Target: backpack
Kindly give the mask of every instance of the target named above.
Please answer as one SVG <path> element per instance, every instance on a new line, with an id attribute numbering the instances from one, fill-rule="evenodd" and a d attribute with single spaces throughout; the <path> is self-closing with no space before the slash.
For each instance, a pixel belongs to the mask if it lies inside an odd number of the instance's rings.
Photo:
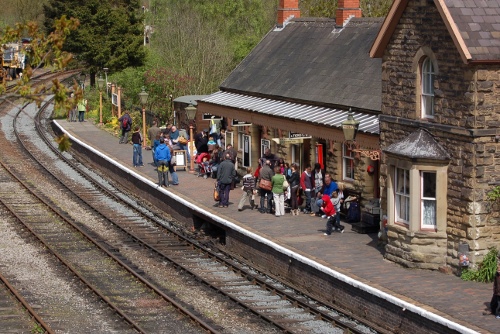
<path id="1" fill-rule="evenodd" d="M 124 117 L 122 121 L 122 126 L 125 130 L 127 128 L 128 124 L 128 117 Z"/>

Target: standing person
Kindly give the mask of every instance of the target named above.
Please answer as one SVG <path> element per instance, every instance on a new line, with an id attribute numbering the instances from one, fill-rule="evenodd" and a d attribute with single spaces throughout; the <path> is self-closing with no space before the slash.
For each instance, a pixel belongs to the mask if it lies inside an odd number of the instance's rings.
<path id="1" fill-rule="evenodd" d="M 69 117 L 68 121 L 71 122 L 76 122 L 77 120 L 77 114 L 78 112 L 77 107 L 72 107 L 69 113 Z M 71 93 L 71 98 L 74 98 L 74 93 Z"/>
<path id="2" fill-rule="evenodd" d="M 297 164 L 293 163 L 291 166 L 291 175 L 288 181 L 290 185 L 290 189 L 291 193 L 290 195 L 291 213 L 293 215 L 299 215 L 298 204 L 298 199 L 300 183 L 300 177 Z"/>
<path id="3" fill-rule="evenodd" d="M 164 185 L 167 187 L 169 186 L 168 177 L 168 170 L 161 170 L 161 166 L 163 165 L 168 167 L 171 159 L 171 155 L 169 147 L 165 143 L 164 137 L 162 137 L 158 132 L 157 136 L 159 137 L 159 144 L 154 150 L 154 158 L 157 163 L 158 168 L 159 182 L 160 187 Z M 160 178 L 161 174 L 162 172 L 163 178 Z"/>
<path id="4" fill-rule="evenodd" d="M 78 114 L 78 118 L 79 122 L 84 122 L 84 115 L 87 108 L 87 100 L 83 98 L 77 103 Z"/>
<path id="5" fill-rule="evenodd" d="M 260 188 L 260 205 L 259 212 L 264 213 L 272 213 L 272 191 Z M 270 166 L 271 166 L 271 162 L 268 160 L 264 162 L 264 166 L 260 169 L 259 174 L 259 181 L 263 179 L 270 181 L 274 175 L 274 173 Z M 265 203 L 267 201 L 267 211 Z M 266 199 L 267 196 L 267 200 Z"/>
<path id="6" fill-rule="evenodd" d="M 226 147 L 225 142 L 225 129 L 221 129 L 220 131 L 219 138 L 217 140 L 218 145 L 219 145 L 224 151 Z"/>
<path id="7" fill-rule="evenodd" d="M 323 234 L 325 235 L 331 235 L 335 219 L 335 217 L 336 213 L 335 208 L 330 199 L 330 195 L 324 194 L 322 198 L 323 199 L 323 203 L 320 209 L 328 218 L 327 224 L 326 227 L 326 233 Z"/>
<path id="8" fill-rule="evenodd" d="M 311 213 L 311 202 L 312 194 L 314 191 L 314 179 L 311 173 L 311 166 L 307 165 L 304 171 L 301 176 L 300 181 L 300 185 L 302 189 L 304 192 L 306 198 L 306 202 L 304 210 L 304 213 Z"/>
<path id="9" fill-rule="evenodd" d="M 290 178 L 292 174 L 292 170 L 289 163 L 287 162 L 285 162 L 284 165 L 284 169 L 283 174 L 287 180 L 287 182 Z"/>
<path id="10" fill-rule="evenodd" d="M 134 167 L 144 167 L 142 157 L 142 144 L 143 140 L 142 136 L 140 132 L 140 127 L 136 126 L 132 135 L 133 151 L 133 163 Z"/>
<path id="11" fill-rule="evenodd" d="M 186 152 L 187 158 L 187 162 L 189 165 L 191 157 L 188 145 L 189 141 L 190 138 L 185 129 L 179 129 L 179 132 L 178 143 L 180 147 L 180 150 L 184 150 Z"/>
<path id="12" fill-rule="evenodd" d="M 237 158 L 237 152 L 231 144 L 228 144 L 224 153 L 225 154 L 229 154 L 231 156 L 231 160 L 232 160 L 234 164 L 236 164 Z M 236 170 L 236 167 L 235 168 Z"/>
<path id="13" fill-rule="evenodd" d="M 158 167 L 158 161 L 157 161 L 155 153 L 157 148 L 160 144 L 160 139 L 165 139 L 161 136 L 160 132 L 158 132 L 152 144 L 153 159 L 153 163 L 155 167 Z M 164 143 L 164 140 L 163 141 Z"/>
<path id="14" fill-rule="evenodd" d="M 226 154 L 223 161 L 220 164 L 217 171 L 217 179 L 220 191 L 220 197 L 219 208 L 228 207 L 229 201 L 229 196 L 231 185 L 236 175 L 236 171 L 232 162 L 229 154 Z"/>
<path id="15" fill-rule="evenodd" d="M 128 111 L 124 111 L 126 112 L 118 119 L 122 133 L 119 141 L 120 145 L 122 143 L 127 144 L 128 142 L 128 133 L 132 128 L 132 119 Z"/>
<path id="16" fill-rule="evenodd" d="M 315 163 L 313 174 L 314 182 L 314 190 L 311 197 L 316 199 L 311 203 L 311 216 L 321 216 L 321 212 L 320 208 L 323 191 L 323 187 L 325 178 L 325 174 L 321 167 L 320 163 Z M 325 194 L 329 195 L 332 193 L 326 193 Z"/>
<path id="17" fill-rule="evenodd" d="M 260 160 L 262 166 L 264 165 L 267 160 L 269 160 L 271 164 L 270 166 L 272 170 L 273 169 L 276 164 L 278 159 L 277 158 L 275 154 L 271 153 L 270 149 L 268 148 L 266 148 L 264 153 Z"/>
<path id="18" fill-rule="evenodd" d="M 208 144 L 207 146 L 208 140 L 208 129 L 203 129 L 203 131 L 199 133 L 195 136 L 195 145 L 197 152 L 197 154 L 204 153 L 208 152 Z"/>
<path id="19" fill-rule="evenodd" d="M 343 233 L 345 228 L 344 226 L 340 224 L 340 213 L 341 205 L 343 201 L 343 195 L 342 198 L 340 193 L 339 195 L 339 190 L 337 189 L 332 192 L 330 200 L 335 209 L 335 217 L 331 218 L 334 219 L 333 225 L 335 229 L 335 231 L 339 230 L 342 234 Z"/>
<path id="20" fill-rule="evenodd" d="M 174 124 L 171 128 L 170 135 L 170 139 L 172 143 L 174 151 L 175 150 L 180 150 L 179 137 L 179 131 L 175 125 Z"/>
<path id="21" fill-rule="evenodd" d="M 153 143 L 156 138 L 157 138 L 157 134 L 161 133 L 159 127 L 157 126 L 157 122 L 156 118 L 153 122 L 152 126 L 148 129 L 147 134 L 148 138 L 150 142 L 151 147 L 153 147 Z"/>
<path id="22" fill-rule="evenodd" d="M 277 217 L 285 215 L 284 202 L 284 188 L 283 184 L 286 179 L 281 173 L 281 169 L 280 166 L 276 166 L 274 169 L 275 174 L 271 180 L 273 186 L 272 190 L 275 207 L 275 216 Z"/>
<path id="23" fill-rule="evenodd" d="M 243 206 L 247 199 L 248 198 L 250 202 L 251 210 L 254 210 L 255 206 L 254 198 L 255 194 L 255 178 L 253 175 L 253 169 L 252 167 L 248 167 L 247 166 L 246 171 L 247 174 L 243 176 L 243 193 L 238 205 L 238 211 L 242 211 L 243 210 Z"/>
<path id="24" fill-rule="evenodd" d="M 171 158 L 168 165 L 169 167 L 169 171 L 172 177 L 172 185 L 179 185 L 179 180 L 178 176 L 176 172 L 176 159 Z M 173 157 L 175 158 L 173 154 L 173 147 L 171 146 L 170 145 L 169 149 L 171 157 Z"/>
<path id="25" fill-rule="evenodd" d="M 160 130 L 158 126 L 157 127 L 157 123 L 156 118 L 154 121 L 153 119 L 153 124 L 148 130 L 147 135 L 150 142 L 150 146 L 152 149 L 153 162 L 154 160 L 155 162 L 154 154 L 155 156 L 154 147 L 154 141 L 158 138 L 159 140 L 159 136 Z M 155 166 L 157 165 L 155 164 L 154 164 Z"/>

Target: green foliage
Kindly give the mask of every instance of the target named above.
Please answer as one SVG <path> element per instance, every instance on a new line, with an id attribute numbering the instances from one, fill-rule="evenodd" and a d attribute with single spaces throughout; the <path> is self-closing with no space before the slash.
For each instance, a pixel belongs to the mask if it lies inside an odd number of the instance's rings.
<path id="1" fill-rule="evenodd" d="M 491 282 L 494 280 L 497 269 L 497 264 L 498 250 L 495 248 L 491 248 L 478 267 L 478 270 L 466 269 L 462 271 L 461 278 L 466 281 Z"/>
<path id="2" fill-rule="evenodd" d="M 500 186 L 495 186 L 491 191 L 487 193 L 487 199 L 490 201 L 498 201 L 496 200 L 500 199 Z"/>
<path id="3" fill-rule="evenodd" d="M 143 33 L 142 10 L 138 0 L 126 0 L 112 1 L 88 0 L 84 1 L 74 0 L 48 0 L 48 5 L 44 6 L 46 31 L 52 32 L 54 28 L 54 19 L 64 14 L 70 17 L 78 18 L 81 23 L 80 28 L 72 33 L 64 47 L 67 51 L 78 54 L 79 60 L 85 63 L 88 70 L 92 75 L 98 72 L 104 67 L 108 67 L 112 73 L 130 66 L 139 66 L 143 64 L 145 53 L 143 46 Z"/>

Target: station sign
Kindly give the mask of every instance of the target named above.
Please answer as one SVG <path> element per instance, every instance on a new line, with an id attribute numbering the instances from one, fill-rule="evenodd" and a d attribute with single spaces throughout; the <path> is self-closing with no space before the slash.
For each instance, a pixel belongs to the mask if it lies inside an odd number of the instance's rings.
<path id="1" fill-rule="evenodd" d="M 213 115 L 208 113 L 204 113 L 202 116 L 202 119 L 205 120 L 220 120 L 218 121 L 222 120 L 222 117 Z"/>
<path id="2" fill-rule="evenodd" d="M 272 140 L 278 144 L 282 145 L 291 144 L 302 144 L 303 142 L 303 138 L 273 138 Z"/>
<path id="3" fill-rule="evenodd" d="M 232 125 L 232 127 L 243 126 L 251 126 L 252 124 L 253 123 L 249 123 L 244 121 L 239 121 L 235 119 L 232 119 L 231 127 Z"/>
<path id="4" fill-rule="evenodd" d="M 310 139 L 313 137 L 306 134 L 291 132 L 289 132 L 289 138 L 292 139 Z"/>

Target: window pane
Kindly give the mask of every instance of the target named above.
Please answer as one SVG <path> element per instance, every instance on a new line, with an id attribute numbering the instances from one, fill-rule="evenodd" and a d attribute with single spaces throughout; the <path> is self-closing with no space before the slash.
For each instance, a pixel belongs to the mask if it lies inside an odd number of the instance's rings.
<path id="1" fill-rule="evenodd" d="M 396 168 L 396 173 L 395 177 L 396 181 L 396 192 L 395 197 L 396 215 L 396 219 L 405 223 L 409 223 L 410 206 L 410 202 L 409 193 L 410 189 L 409 170 L 402 169 L 400 168 Z"/>
<path id="2" fill-rule="evenodd" d="M 436 224 L 436 201 L 434 200 L 423 200 L 423 210 L 422 214 L 423 220 L 423 225 L 428 227 L 431 226 L 435 226 Z"/>
<path id="3" fill-rule="evenodd" d="M 423 197 L 426 198 L 430 198 L 435 199 L 436 195 L 436 173 L 426 172 L 422 172 L 423 184 Z"/>
<path id="4" fill-rule="evenodd" d="M 354 151 L 350 150 L 348 146 L 344 144 L 343 147 L 343 175 L 344 179 L 354 179 Z"/>
<path id="5" fill-rule="evenodd" d="M 421 172 L 422 192 L 421 196 L 422 204 L 422 227 L 432 227 L 436 226 L 436 178 L 437 174 L 434 172 Z"/>

